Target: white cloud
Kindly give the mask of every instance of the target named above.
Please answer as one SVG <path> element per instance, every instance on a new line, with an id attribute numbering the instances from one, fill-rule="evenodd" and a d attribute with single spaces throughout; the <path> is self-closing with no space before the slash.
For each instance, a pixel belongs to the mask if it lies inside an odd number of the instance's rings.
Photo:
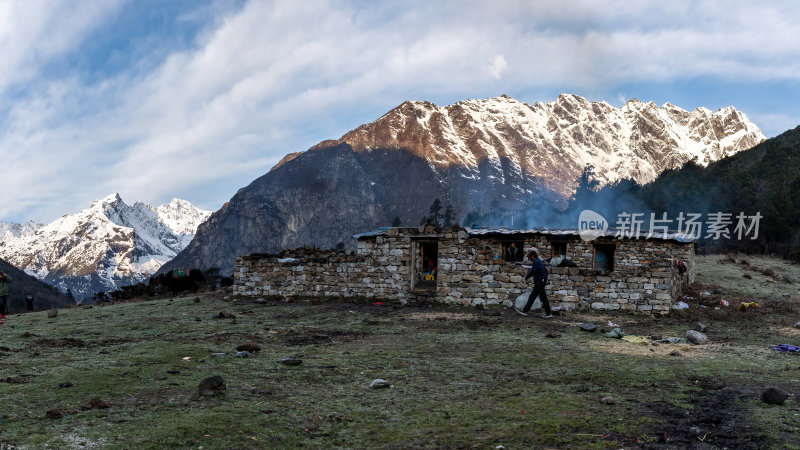
<path id="1" fill-rule="evenodd" d="M 502 2 L 488 6 L 482 2 L 406 2 L 401 6 L 312 0 L 303 2 L 250 1 L 239 9 L 222 2 L 179 16 L 178 21 L 207 23 L 192 47 L 175 52 L 144 74 L 140 65 L 107 80 L 89 81 L 77 72 L 59 76 L 42 72 L 49 61 L 79 49 L 82 38 L 104 18 L 118 10 L 104 1 L 76 10 L 73 2 L 46 2 L 33 9 L 52 12 L 30 16 L 19 4 L 0 5 L 0 31 L 0 48 L 0 55 L 12 63 L 0 67 L 0 109 L 10 111 L 0 139 L 0 150 L 14 173 L 0 180 L 6 201 L 0 206 L 0 218 L 48 220 L 86 206 L 94 199 L 118 191 L 128 200 L 162 202 L 179 195 L 212 210 L 289 152 L 304 149 L 324 139 L 335 138 L 364 121 L 374 119 L 406 99 L 458 99 L 547 90 L 595 91 L 624 102 L 619 86 L 626 83 L 679 80 L 708 77 L 747 82 L 800 79 L 800 28 L 792 20 L 800 10 L 793 2 L 758 5 L 749 3 L 683 2 Z M 10 95 L 9 88 L 26 84 L 30 93 Z"/>
<path id="2" fill-rule="evenodd" d="M 500 79 L 502 73 L 506 68 L 508 66 L 507 62 L 502 54 L 498 54 L 500 55 L 496 55 L 492 63 L 489 68 L 490 72 L 496 79 Z"/>

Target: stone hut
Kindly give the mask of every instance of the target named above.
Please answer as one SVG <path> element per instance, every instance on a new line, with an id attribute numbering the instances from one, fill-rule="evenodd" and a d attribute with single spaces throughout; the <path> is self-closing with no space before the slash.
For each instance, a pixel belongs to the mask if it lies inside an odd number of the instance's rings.
<path id="1" fill-rule="evenodd" d="M 647 238 L 618 238 L 612 229 L 591 240 L 583 240 L 577 230 L 549 229 L 461 228 L 420 227 L 416 228 L 383 228 L 356 236 L 357 252 L 305 248 L 285 251 L 275 255 L 257 254 L 237 258 L 234 276 L 234 292 L 239 295 L 297 297 L 354 297 L 405 302 L 437 302 L 472 306 L 500 304 L 510 306 L 519 295 L 532 288 L 532 283 L 524 283 L 528 267 L 523 257 L 530 248 L 537 248 L 541 257 L 550 262 L 547 290 L 552 305 L 564 309 L 622 310 L 667 313 L 677 298 L 694 279 L 695 240 L 693 236 L 674 233 L 653 233 Z M 573 261 L 577 267 L 556 267 L 563 258 Z"/>

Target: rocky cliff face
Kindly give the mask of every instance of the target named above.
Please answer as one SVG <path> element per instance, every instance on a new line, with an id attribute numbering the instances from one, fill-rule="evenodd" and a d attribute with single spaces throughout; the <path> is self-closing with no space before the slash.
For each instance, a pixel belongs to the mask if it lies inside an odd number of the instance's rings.
<path id="1" fill-rule="evenodd" d="M 215 266 L 230 274 L 236 256 L 311 244 L 329 248 L 341 242 L 350 248 L 353 234 L 389 224 L 397 216 L 404 225 L 417 225 L 435 198 L 453 206 L 460 220 L 469 212 L 484 214 L 494 210 L 508 211 L 552 208 L 562 204 L 573 191 L 576 179 L 587 164 L 593 164 L 602 183 L 631 178 L 641 183 L 652 181 L 661 171 L 679 167 L 692 158 L 702 165 L 748 148 L 764 140 L 762 133 L 741 113 L 730 106 L 713 113 L 702 108 L 689 112 L 669 104 L 658 106 L 633 100 L 618 109 L 604 102 L 591 103 L 578 96 L 564 94 L 552 102 L 529 105 L 505 96 L 483 100 L 468 100 L 442 107 L 426 102 L 406 102 L 371 123 L 359 127 L 336 140 L 325 141 L 304 152 L 289 155 L 265 175 L 244 188 L 199 228 L 196 238 L 162 270 L 180 266 L 205 268 Z"/>
<path id="2" fill-rule="evenodd" d="M 99 291 L 112 290 L 122 285 L 144 280 L 181 251 L 191 240 L 199 223 L 211 214 L 207 211 L 199 210 L 186 201 L 175 199 L 170 204 L 153 208 L 139 201 L 130 207 L 116 194 L 94 202 L 91 207 L 72 215 L 66 215 L 47 225 L 27 225 L 5 224 L 6 231 L 0 244 L 0 257 L 28 273 L 65 291 L 69 288 L 78 300 Z"/>

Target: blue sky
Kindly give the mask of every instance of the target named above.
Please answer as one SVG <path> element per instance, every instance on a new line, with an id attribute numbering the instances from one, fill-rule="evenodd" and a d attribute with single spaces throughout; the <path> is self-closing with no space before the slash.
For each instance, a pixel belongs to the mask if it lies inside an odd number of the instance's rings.
<path id="1" fill-rule="evenodd" d="M 12 0 L 0 3 L 0 156 L 5 163 L 0 178 L 0 221 L 48 221 L 88 206 L 93 200 L 118 192 L 129 203 L 139 200 L 158 205 L 178 196 L 212 211 L 290 152 L 299 151 L 373 120 L 406 100 L 428 100 L 444 105 L 468 98 L 483 98 L 506 94 L 525 102 L 551 101 L 564 91 L 619 106 L 631 98 L 663 104 L 668 101 L 688 110 L 703 106 L 712 110 L 731 105 L 744 112 L 769 138 L 800 124 L 800 9 L 796 2 L 612 1 L 451 1 L 360 2 L 311 0 L 300 2 L 241 0 L 93 0 Z"/>

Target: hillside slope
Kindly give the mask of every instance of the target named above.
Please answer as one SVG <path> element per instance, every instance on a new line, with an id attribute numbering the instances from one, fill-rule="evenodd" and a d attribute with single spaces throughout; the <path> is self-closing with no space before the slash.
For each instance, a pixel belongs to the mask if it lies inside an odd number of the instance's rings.
<path id="1" fill-rule="evenodd" d="M 3 259 L 0 259 L 0 271 L 7 273 L 14 280 L 10 283 L 9 308 L 9 313 L 19 313 L 25 311 L 25 304 L 24 299 L 29 292 L 34 298 L 34 309 L 39 310 L 64 307 L 75 303 L 57 289 L 18 269 Z"/>

